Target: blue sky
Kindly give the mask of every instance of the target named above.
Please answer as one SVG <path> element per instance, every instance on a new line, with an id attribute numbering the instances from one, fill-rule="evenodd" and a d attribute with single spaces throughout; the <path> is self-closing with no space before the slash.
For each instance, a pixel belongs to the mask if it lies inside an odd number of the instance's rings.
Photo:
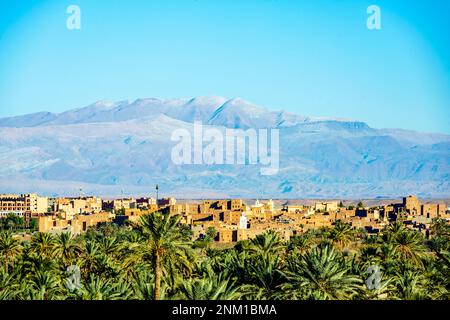
<path id="1" fill-rule="evenodd" d="M 241 97 L 256 104 L 276 109 L 283 109 L 306 115 L 353 118 L 364 121 L 375 128 L 394 127 L 429 132 L 450 132 L 450 1 L 356 0 L 327 1 L 251 0 L 116 1 L 112 0 L 49 1 L 11 0 L 0 3 L 0 117 L 43 111 L 58 112 L 87 105 L 98 100 L 119 100 L 149 97 L 172 98 L 217 95 L 228 97 Z M 366 29 L 367 7 L 376 3 L 381 9 L 382 30 Z M 81 8 L 81 30 L 66 29 L 67 8 L 72 3 Z"/>

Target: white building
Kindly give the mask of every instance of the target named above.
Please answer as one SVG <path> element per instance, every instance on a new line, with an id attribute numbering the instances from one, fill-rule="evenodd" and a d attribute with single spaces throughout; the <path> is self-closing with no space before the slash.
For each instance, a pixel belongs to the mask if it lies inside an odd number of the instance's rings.
<path id="1" fill-rule="evenodd" d="M 247 222 L 248 222 L 247 218 L 245 214 L 245 212 L 242 212 L 239 223 L 239 229 L 245 229 L 243 230 L 247 229 L 247 224 L 248 226 Z"/>

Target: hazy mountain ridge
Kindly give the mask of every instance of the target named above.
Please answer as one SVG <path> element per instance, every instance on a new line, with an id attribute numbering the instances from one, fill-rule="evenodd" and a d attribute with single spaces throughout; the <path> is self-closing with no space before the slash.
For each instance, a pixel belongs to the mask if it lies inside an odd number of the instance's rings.
<path id="1" fill-rule="evenodd" d="M 310 197 L 396 197 L 411 193 L 429 197 L 450 197 L 450 136 L 442 134 L 429 134 L 397 129 L 374 129 L 359 121 L 313 118 L 280 111 L 273 111 L 255 106 L 241 99 L 227 99 L 220 97 L 198 97 L 200 98 L 173 100 L 141 99 L 131 102 L 98 102 L 90 106 L 57 114 L 43 113 L 0 119 L 0 188 L 0 192 L 18 192 L 39 191 L 51 194 L 77 193 L 76 185 L 84 186 L 86 192 L 105 194 L 120 194 L 122 188 L 140 194 L 150 192 L 158 182 L 166 192 L 196 198 L 213 195 L 254 197 L 263 196 L 291 198 Z M 192 130 L 193 122 L 198 120 L 222 130 L 228 128 L 278 128 L 280 132 L 280 172 L 273 176 L 260 176 L 259 166 L 201 165 L 175 166 L 170 159 L 170 152 L 175 143 L 170 140 L 172 132 L 180 127 Z"/>
<path id="2" fill-rule="evenodd" d="M 283 111 L 272 111 L 252 104 L 240 98 L 226 99 L 222 97 L 198 97 L 189 99 L 160 100 L 155 98 L 139 99 L 132 102 L 126 101 L 113 102 L 99 101 L 86 107 L 75 109 L 60 113 L 41 112 L 28 115 L 0 118 L 0 127 L 27 127 L 74 124 L 81 123 L 114 122 L 124 121 L 162 114 L 175 119 L 187 122 L 198 120 L 207 124 L 238 128 L 269 128 L 290 126 L 305 122 L 334 120 L 338 119 L 314 118 L 306 117 Z"/>

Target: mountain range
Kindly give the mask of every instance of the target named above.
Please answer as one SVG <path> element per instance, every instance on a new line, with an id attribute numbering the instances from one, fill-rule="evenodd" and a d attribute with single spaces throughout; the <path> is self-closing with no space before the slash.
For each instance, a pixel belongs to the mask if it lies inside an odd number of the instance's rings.
<path id="1" fill-rule="evenodd" d="M 450 135 L 418 132 L 399 129 L 374 129 L 359 120 L 311 117 L 283 111 L 275 111 L 255 105 L 239 98 L 229 99 L 221 97 L 199 97 L 190 99 L 159 100 L 153 98 L 114 102 L 100 101 L 86 107 L 59 113 L 42 112 L 14 117 L 0 118 L 0 193 L 15 193 L 36 192 L 50 196 L 77 195 L 81 187 L 83 193 L 107 196 L 154 195 L 154 186 L 159 183 L 161 195 L 183 198 L 233 197 L 260 198 L 390 198 L 413 194 L 428 198 L 450 198 Z M 227 128 L 241 129 L 260 128 L 278 129 L 280 137 L 280 168 L 277 174 L 269 176 L 261 175 L 258 165 L 175 165 L 171 160 L 171 150 L 176 143 L 170 140 L 175 129 L 183 128 L 192 132 L 195 121 L 201 121 L 204 125 L 223 131 Z"/>

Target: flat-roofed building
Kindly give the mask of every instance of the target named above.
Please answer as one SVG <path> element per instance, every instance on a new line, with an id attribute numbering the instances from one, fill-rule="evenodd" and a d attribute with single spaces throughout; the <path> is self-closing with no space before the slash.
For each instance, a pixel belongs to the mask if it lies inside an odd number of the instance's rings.
<path id="1" fill-rule="evenodd" d="M 289 213 L 302 213 L 305 209 L 306 208 L 302 205 L 288 205 L 283 209 Z"/>
<path id="2" fill-rule="evenodd" d="M 0 195 L 0 217 L 8 215 L 10 213 L 21 216 L 26 212 L 30 212 L 33 214 L 38 214 L 47 212 L 48 208 L 48 198 L 44 197 L 41 197 L 36 194 L 26 194 L 18 195 L 8 194 Z"/>
<path id="3" fill-rule="evenodd" d="M 47 215 L 38 217 L 38 232 L 62 232 L 66 231 L 75 234 L 79 234 L 86 231 L 90 227 L 95 226 L 99 223 L 106 222 L 110 222 L 112 218 L 111 214 L 107 212 L 99 212 L 101 213 L 87 214 L 79 214 L 75 215 L 72 219 L 63 219 L 56 215 Z"/>
<path id="4" fill-rule="evenodd" d="M 330 201 L 326 202 L 316 202 L 314 206 L 315 211 L 320 211 L 333 212 L 338 210 L 338 201 Z"/>
<path id="5" fill-rule="evenodd" d="M 421 213 L 421 204 L 417 197 L 415 196 L 410 195 L 408 196 L 403 198 L 403 203 L 402 203 L 405 210 L 409 213 L 413 215 L 417 215 Z"/>
<path id="6" fill-rule="evenodd" d="M 98 213 L 102 211 L 102 202 L 101 198 L 95 197 L 83 197 L 81 198 L 59 198 L 55 200 L 54 205 L 54 212 L 60 213 L 65 219 L 71 220 L 75 215 L 80 214 Z"/>
<path id="7" fill-rule="evenodd" d="M 421 215 L 426 217 L 429 218 L 433 218 L 444 217 L 446 212 L 446 208 L 445 204 L 441 203 L 442 204 L 436 203 L 426 203 L 421 206 Z"/>

